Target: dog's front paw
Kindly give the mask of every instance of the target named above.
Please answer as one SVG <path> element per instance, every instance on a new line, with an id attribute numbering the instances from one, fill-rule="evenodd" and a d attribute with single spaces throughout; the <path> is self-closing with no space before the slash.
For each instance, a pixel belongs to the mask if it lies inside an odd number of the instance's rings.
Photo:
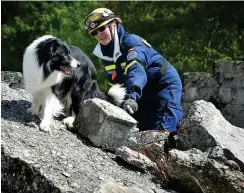
<path id="1" fill-rule="evenodd" d="M 40 124 L 40 130 L 46 132 L 50 132 L 50 122 L 45 120 L 42 120 Z"/>
<path id="2" fill-rule="evenodd" d="M 62 120 L 63 124 L 65 124 L 67 127 L 72 128 L 73 127 L 73 123 L 75 119 L 76 118 L 71 116 L 69 117 L 68 117 L 64 119 L 63 118 L 63 122 Z"/>
<path id="3" fill-rule="evenodd" d="M 27 108 L 27 113 L 33 115 L 33 116 L 36 115 L 37 116 L 39 112 L 39 110 L 37 109 L 33 109 L 32 107 L 28 109 Z"/>

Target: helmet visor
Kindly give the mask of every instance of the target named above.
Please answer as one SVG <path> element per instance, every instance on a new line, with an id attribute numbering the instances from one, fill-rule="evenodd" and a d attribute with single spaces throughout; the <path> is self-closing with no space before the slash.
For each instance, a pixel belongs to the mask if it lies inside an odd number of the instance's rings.
<path id="1" fill-rule="evenodd" d="M 92 13 L 88 15 L 85 19 L 85 29 L 94 28 L 97 26 L 97 22 L 101 17 L 102 19 L 102 14 L 100 13 Z"/>
<path id="2" fill-rule="evenodd" d="M 96 28 L 98 26 L 103 22 L 116 16 L 114 14 L 102 13 L 92 13 L 90 14 L 86 17 L 84 23 L 85 21 L 85 29 L 89 31 Z"/>

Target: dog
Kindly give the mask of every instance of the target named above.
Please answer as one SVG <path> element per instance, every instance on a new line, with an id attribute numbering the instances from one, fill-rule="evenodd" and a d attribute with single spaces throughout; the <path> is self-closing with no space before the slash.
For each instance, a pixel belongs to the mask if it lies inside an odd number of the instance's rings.
<path id="1" fill-rule="evenodd" d="M 91 61 L 88 56 L 77 47 L 69 45 L 60 39 L 49 35 L 45 35 L 33 41 L 26 49 L 23 58 L 23 74 L 25 89 L 33 96 L 31 107 L 26 111 L 34 115 L 40 115 L 41 121 L 40 126 L 40 130 L 45 131 L 50 131 L 50 125 L 53 118 L 64 114 L 66 117 L 62 122 L 69 127 L 73 127 L 73 123 L 84 100 L 95 98 L 99 98 L 107 101 L 115 105 L 120 106 L 123 102 L 127 90 L 119 85 L 115 85 L 110 88 L 107 93 L 100 91 L 97 81 L 97 73 L 93 63 Z"/>

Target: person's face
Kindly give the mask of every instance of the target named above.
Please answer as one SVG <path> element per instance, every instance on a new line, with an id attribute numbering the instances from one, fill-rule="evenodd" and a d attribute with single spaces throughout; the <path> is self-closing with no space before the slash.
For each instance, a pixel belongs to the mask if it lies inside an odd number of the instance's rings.
<path id="1" fill-rule="evenodd" d="M 111 34 L 109 28 L 109 27 L 110 26 L 107 25 L 103 26 L 99 28 L 93 32 L 91 33 L 101 44 L 106 46 L 107 45 L 111 42 L 112 39 Z"/>

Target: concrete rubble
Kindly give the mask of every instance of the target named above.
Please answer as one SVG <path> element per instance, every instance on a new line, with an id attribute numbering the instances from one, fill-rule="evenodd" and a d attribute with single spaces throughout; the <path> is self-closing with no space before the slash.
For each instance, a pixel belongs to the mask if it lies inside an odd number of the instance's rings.
<path id="1" fill-rule="evenodd" d="M 26 109 L 30 107 L 31 96 L 23 89 L 23 84 L 20 73 L 2 72 L 1 94 L 2 98 L 1 133 L 2 189 L 4 193 L 15 192 L 38 192 L 112 193 L 116 192 L 127 193 L 164 193 L 168 192 L 205 193 L 244 193 L 244 129 L 228 122 L 229 118 L 223 116 L 228 105 L 241 105 L 238 97 L 233 100 L 233 94 L 228 100 L 228 94 L 224 90 L 234 86 L 229 79 L 222 79 L 220 75 L 234 69 L 235 78 L 231 81 L 243 81 L 239 75 L 243 72 L 242 67 L 243 63 L 231 63 L 229 67 L 223 62 L 216 65 L 215 76 L 207 73 L 203 76 L 195 73 L 184 80 L 184 104 L 187 110 L 181 123 L 180 130 L 176 138 L 175 147 L 169 147 L 169 133 L 160 131 L 145 131 L 141 132 L 136 128 L 137 123 L 133 118 L 121 109 L 99 99 L 86 100 L 74 123 L 74 128 L 69 132 L 58 118 L 54 122 L 51 134 L 39 131 L 40 119 L 26 114 Z M 237 83 L 235 97 L 240 95 L 242 87 Z M 206 101 L 211 101 L 216 104 L 227 104 L 221 109 Z M 220 93 L 224 93 L 220 103 L 215 103 L 220 100 Z M 235 118 L 235 113 L 239 112 L 235 111 L 231 113 Z M 205 83 L 205 90 L 200 89 Z M 236 125 L 242 124 L 241 119 Z M 236 119 L 232 117 L 231 121 Z M 203 96 L 204 100 L 200 100 Z"/>
<path id="2" fill-rule="evenodd" d="M 183 86 L 183 90 L 182 101 L 185 113 L 188 109 L 190 104 L 197 100 L 204 100 L 213 103 L 221 112 L 224 117 L 228 121 L 232 124 L 239 127 L 244 128 L 244 102 L 243 98 L 244 94 L 244 61 L 221 61 L 215 63 L 213 73 L 197 72 L 188 72 L 183 74 L 183 80 L 182 78 Z"/>
<path id="3" fill-rule="evenodd" d="M 158 184 L 153 182 L 154 176 L 149 173 L 145 173 L 132 168 L 130 169 L 117 162 L 114 154 L 93 146 L 90 141 L 75 134 L 67 130 L 60 120 L 54 120 L 51 134 L 40 131 L 38 127 L 40 122 L 39 118 L 28 115 L 26 111 L 30 106 L 31 96 L 25 90 L 17 88 L 10 88 L 8 83 L 2 82 L 1 85 L 1 182 L 2 192 L 7 193 L 11 193 L 15 192 L 22 193 L 42 193 L 46 192 L 59 193 L 92 193 L 103 184 L 110 182 L 122 184 L 124 188 L 133 188 L 150 192 L 166 193 L 174 191 L 165 190 Z"/>

